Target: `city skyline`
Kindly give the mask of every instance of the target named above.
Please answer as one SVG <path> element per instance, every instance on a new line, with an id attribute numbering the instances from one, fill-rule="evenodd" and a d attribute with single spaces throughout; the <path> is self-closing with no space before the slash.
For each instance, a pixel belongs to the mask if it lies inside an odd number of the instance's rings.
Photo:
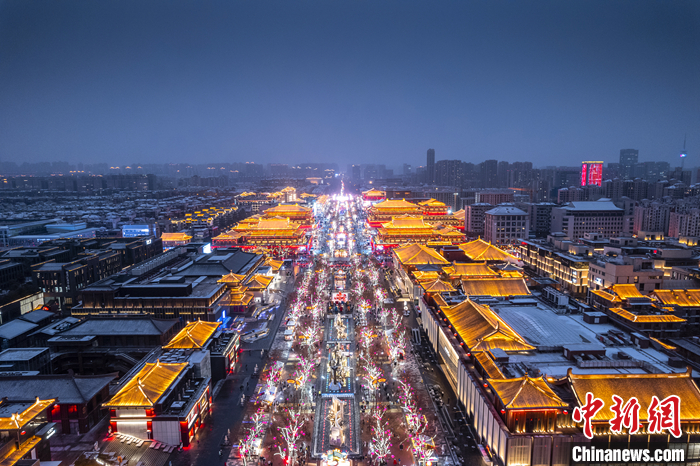
<path id="1" fill-rule="evenodd" d="M 364 5 L 347 4 L 223 3 L 208 8 L 185 4 L 133 3 L 132 8 L 78 1 L 49 5 L 31 2 L 2 3 L 1 98 L 0 135 L 4 142 L 0 160 L 133 163 L 192 162 L 196 160 L 275 163 L 293 160 L 370 163 L 379 159 L 388 165 L 420 164 L 428 147 L 436 150 L 436 159 L 531 161 L 537 166 L 577 164 L 581 160 L 615 160 L 620 148 L 635 147 L 641 160 L 677 161 L 686 133 L 690 167 L 699 145 L 700 97 L 697 84 L 700 73 L 700 7 L 694 1 L 665 4 L 630 2 L 571 4 L 545 3 L 514 5 L 445 2 L 441 7 L 411 2 Z"/>

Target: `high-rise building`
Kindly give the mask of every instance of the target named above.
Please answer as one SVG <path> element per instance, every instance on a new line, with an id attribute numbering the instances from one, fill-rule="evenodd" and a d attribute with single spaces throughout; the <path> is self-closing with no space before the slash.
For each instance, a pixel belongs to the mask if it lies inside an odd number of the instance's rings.
<path id="1" fill-rule="evenodd" d="M 498 206 L 485 212 L 485 226 L 484 239 L 493 244 L 509 244 L 517 241 L 521 239 L 527 239 L 529 232 L 529 215 L 525 212 L 513 206 Z"/>
<path id="2" fill-rule="evenodd" d="M 488 188 L 492 188 L 497 186 L 498 178 L 498 160 L 486 160 L 479 164 L 480 168 L 481 187 Z"/>
<path id="3" fill-rule="evenodd" d="M 602 186 L 602 168 L 603 162 L 595 161 L 585 161 L 582 163 L 581 178 L 581 186 L 587 186 L 591 185 Z"/>
<path id="4" fill-rule="evenodd" d="M 485 203 L 475 203 L 468 206 L 465 210 L 465 229 L 467 233 L 474 236 L 478 235 L 480 236 L 484 234 L 485 228 L 485 212 L 492 209 L 495 206 Z"/>
<path id="5" fill-rule="evenodd" d="M 574 242 L 583 237 L 585 233 L 598 233 L 606 237 L 618 236 L 622 233 L 624 222 L 624 210 L 616 206 L 610 201 L 583 201 L 579 202 L 571 202 L 565 206 L 552 208 L 551 232 L 562 232 Z"/>
<path id="6" fill-rule="evenodd" d="M 358 164 L 353 164 L 350 169 L 351 175 L 351 180 L 356 183 L 360 182 L 361 178 L 361 166 Z"/>
<path id="7" fill-rule="evenodd" d="M 634 213 L 633 234 L 638 234 L 639 231 L 663 232 L 663 234 L 668 234 L 670 217 L 674 207 L 670 204 L 665 204 L 657 201 L 651 202 L 646 201 L 641 205 L 634 207 Z"/>
<path id="8" fill-rule="evenodd" d="M 441 160 L 435 163 L 435 176 L 434 180 L 436 184 L 443 186 L 462 187 L 464 179 L 463 164 L 460 160 Z"/>
<path id="9" fill-rule="evenodd" d="M 435 184 L 435 149 L 428 149 L 427 154 L 426 175 L 427 181 L 426 179 L 427 184 Z"/>
<path id="10" fill-rule="evenodd" d="M 635 174 L 634 173 L 634 168 L 638 161 L 638 150 L 634 149 L 621 149 L 620 154 L 619 160 L 622 168 L 622 174 L 624 178 L 633 178 Z"/>
<path id="11" fill-rule="evenodd" d="M 497 187 L 502 188 L 509 187 L 510 164 L 506 161 L 499 161 L 497 168 Z"/>

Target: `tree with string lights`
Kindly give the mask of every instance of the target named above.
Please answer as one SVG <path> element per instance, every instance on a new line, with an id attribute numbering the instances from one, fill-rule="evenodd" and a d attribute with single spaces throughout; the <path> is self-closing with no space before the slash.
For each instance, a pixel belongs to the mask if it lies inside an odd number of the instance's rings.
<path id="1" fill-rule="evenodd" d="M 386 411 L 386 407 L 375 409 L 372 415 L 374 425 L 371 426 L 372 438 L 369 443 L 368 448 L 370 454 L 374 457 L 377 462 L 383 463 L 390 452 L 391 442 L 391 432 L 387 421 L 382 422 L 382 419 Z"/>
<path id="2" fill-rule="evenodd" d="M 288 422 L 286 426 L 278 428 L 283 439 L 286 445 L 283 447 L 281 444 L 277 446 L 278 450 L 275 454 L 283 458 L 288 466 L 294 466 L 299 439 L 303 434 L 303 429 L 304 419 L 299 408 L 295 409 L 287 410 Z"/>
<path id="3" fill-rule="evenodd" d="M 244 462 L 244 466 L 246 466 L 250 463 L 253 465 L 254 461 L 253 455 L 256 455 L 255 446 L 256 441 L 260 438 L 264 428 L 264 418 L 263 409 L 261 406 L 257 412 L 250 417 L 250 421 L 252 426 L 248 428 L 242 439 L 239 440 L 239 453 Z"/>

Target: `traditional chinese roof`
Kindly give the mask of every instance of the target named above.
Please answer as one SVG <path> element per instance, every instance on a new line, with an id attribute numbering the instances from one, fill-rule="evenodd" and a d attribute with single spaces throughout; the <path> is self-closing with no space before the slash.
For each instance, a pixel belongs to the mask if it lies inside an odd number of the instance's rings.
<path id="1" fill-rule="evenodd" d="M 288 217 L 271 217 L 269 218 L 262 218 L 255 224 L 250 224 L 250 229 L 269 230 L 295 230 L 298 228 L 297 224 L 292 223 Z"/>
<path id="2" fill-rule="evenodd" d="M 493 360 L 489 355 L 488 352 L 480 352 L 475 354 L 475 357 L 486 373 L 486 377 L 490 379 L 504 379 L 505 377 Z"/>
<path id="3" fill-rule="evenodd" d="M 153 407 L 170 386 L 189 365 L 189 363 L 162 363 L 159 361 L 155 363 L 148 363 L 119 390 L 105 406 L 110 407 Z"/>
<path id="4" fill-rule="evenodd" d="M 442 237 L 458 237 L 464 239 L 465 235 L 460 231 L 448 225 L 444 225 L 438 222 L 435 226 L 434 232 Z"/>
<path id="5" fill-rule="evenodd" d="M 460 249 L 462 249 L 470 260 L 479 261 L 483 260 L 488 261 L 498 261 L 517 260 L 516 258 L 497 247 L 480 239 L 458 245 Z"/>
<path id="6" fill-rule="evenodd" d="M 497 277 L 500 275 L 489 267 L 486 262 L 474 263 L 462 263 L 454 262 L 451 266 L 443 268 L 444 272 L 455 278 L 460 277 Z"/>
<path id="7" fill-rule="evenodd" d="M 394 249 L 394 252 L 403 265 L 414 265 L 435 264 L 440 265 L 445 264 L 445 265 L 450 263 L 436 251 L 423 245 L 413 243 Z"/>
<path id="8" fill-rule="evenodd" d="M 621 299 L 635 298 L 639 297 L 640 298 L 644 297 L 644 295 L 640 293 L 634 284 L 619 284 L 614 286 L 613 284 L 612 289 L 617 296 Z"/>
<path id="9" fill-rule="evenodd" d="M 218 283 L 229 283 L 236 284 L 241 282 L 245 277 L 245 275 L 235 274 L 232 272 L 228 274 L 223 276 L 219 281 L 218 279 Z"/>
<path id="10" fill-rule="evenodd" d="M 434 280 L 424 281 L 423 280 L 420 284 L 426 292 L 431 293 L 454 292 L 455 290 L 452 285 L 439 279 Z"/>
<path id="11" fill-rule="evenodd" d="M 387 229 L 398 229 L 415 228 L 432 229 L 431 225 L 424 223 L 422 216 L 403 215 L 392 217 L 392 222 L 387 222 L 382 224 L 382 228 Z"/>
<path id="12" fill-rule="evenodd" d="M 37 398 L 34 402 L 15 402 L 4 400 L 0 400 L 0 431 L 7 430 L 17 430 L 21 428 L 55 403 L 56 399 L 41 400 Z M 28 394 L 30 398 L 32 394 Z"/>
<path id="13" fill-rule="evenodd" d="M 446 207 L 446 204 L 440 201 L 434 200 L 436 199 L 431 198 L 431 199 L 424 201 L 418 203 L 418 205 L 423 206 L 425 206 Z"/>
<path id="14" fill-rule="evenodd" d="M 614 417 L 613 413 L 609 408 L 614 405 L 611 395 L 616 395 L 626 401 L 635 396 L 640 404 L 639 419 L 643 422 L 648 420 L 648 409 L 653 395 L 662 400 L 671 395 L 676 395 L 680 397 L 680 415 L 682 421 L 695 421 L 700 420 L 700 392 L 692 378 L 692 374 L 690 369 L 683 373 L 645 374 L 574 374 L 570 368 L 567 375 L 573 391 L 579 405 L 585 404 L 586 395 L 589 391 L 606 404 L 593 418 L 594 421 L 606 422 Z"/>
<path id="15" fill-rule="evenodd" d="M 465 212 L 464 208 L 453 213 L 453 217 L 459 220 L 464 221 L 465 217 Z"/>
<path id="16" fill-rule="evenodd" d="M 505 351 L 524 351 L 535 349 L 530 345 L 497 314 L 487 306 L 478 304 L 468 299 L 454 306 L 440 308 L 464 341 L 470 351 L 488 351 L 499 347 Z"/>
<path id="17" fill-rule="evenodd" d="M 671 314 L 659 315 L 660 314 L 650 315 L 641 315 L 633 313 L 621 308 L 610 308 L 609 310 L 615 314 L 630 322 L 649 323 L 661 323 L 686 322 L 687 320 Z"/>
<path id="18" fill-rule="evenodd" d="M 508 409 L 527 409 L 550 408 L 563 408 L 568 407 L 568 403 L 564 402 L 547 384 L 543 376 L 532 378 L 525 375 L 521 377 L 510 379 L 489 379 L 489 383 L 507 410 Z"/>
<path id="19" fill-rule="evenodd" d="M 179 333 L 172 338 L 168 344 L 162 347 L 166 349 L 201 349 L 204 345 L 215 332 L 219 326 L 221 322 L 208 322 L 198 321 L 187 324 Z"/>
<path id="20" fill-rule="evenodd" d="M 310 214 L 312 211 L 312 209 L 308 207 L 300 206 L 297 204 L 283 204 L 265 210 L 265 215 L 270 215 L 290 213 L 306 213 Z"/>
<path id="21" fill-rule="evenodd" d="M 271 258 L 265 259 L 264 266 L 269 266 L 274 270 L 276 271 L 280 269 L 280 268 L 284 263 L 284 261 L 280 260 L 275 260 Z"/>
<path id="22" fill-rule="evenodd" d="M 530 295 L 529 290 L 523 278 L 496 278 L 474 279 L 462 279 L 462 288 L 465 295 L 470 296 L 491 296 L 495 297 L 516 296 L 523 296 Z"/>
<path id="23" fill-rule="evenodd" d="M 185 233 L 163 233 L 161 236 L 162 241 L 187 241 L 192 239 L 192 236 L 190 236 Z"/>
<path id="24" fill-rule="evenodd" d="M 254 293 L 246 292 L 247 287 L 241 287 L 240 289 L 234 290 L 230 293 L 228 300 L 227 299 L 226 304 L 233 306 L 247 306 L 251 302 L 254 297 Z"/>
<path id="25" fill-rule="evenodd" d="M 398 200 L 387 199 L 387 200 L 382 201 L 375 204 L 371 207 L 372 210 L 385 209 L 398 209 L 419 210 L 419 206 L 413 203 L 409 202 L 404 199 Z"/>
<path id="26" fill-rule="evenodd" d="M 653 295 L 664 305 L 670 306 L 689 307 L 700 307 L 700 290 L 696 289 L 689 290 L 656 290 L 651 293 Z"/>
<path id="27" fill-rule="evenodd" d="M 649 337 L 650 339 L 658 344 L 665 349 L 671 351 L 676 351 L 678 347 L 663 342 L 660 340 L 653 337 Z"/>
<path id="28" fill-rule="evenodd" d="M 378 196 L 384 197 L 386 196 L 386 192 L 384 191 L 373 189 L 369 189 L 371 190 L 364 191 L 361 193 L 365 196 L 370 197 L 380 197 Z"/>
<path id="29" fill-rule="evenodd" d="M 432 297 L 438 307 L 442 308 L 443 307 L 447 307 L 448 305 L 446 301 L 444 299 L 441 294 L 434 294 L 436 295 L 432 295 Z"/>
<path id="30" fill-rule="evenodd" d="M 257 290 L 266 289 L 272 281 L 273 277 L 268 276 L 259 274 L 255 274 L 247 281 L 246 285 L 249 289 L 253 290 Z"/>
<path id="31" fill-rule="evenodd" d="M 621 300 L 617 296 L 607 292 L 608 291 L 602 290 L 590 290 L 591 292 L 592 293 L 603 298 L 604 299 L 611 302 L 620 302 Z"/>
<path id="32" fill-rule="evenodd" d="M 231 231 L 223 233 L 222 233 L 212 238 L 212 240 L 224 240 L 237 239 L 245 235 L 241 232 Z"/>
<path id="33" fill-rule="evenodd" d="M 417 281 L 424 281 L 435 280 L 439 279 L 439 273 L 436 271 L 414 271 L 412 272 Z"/>

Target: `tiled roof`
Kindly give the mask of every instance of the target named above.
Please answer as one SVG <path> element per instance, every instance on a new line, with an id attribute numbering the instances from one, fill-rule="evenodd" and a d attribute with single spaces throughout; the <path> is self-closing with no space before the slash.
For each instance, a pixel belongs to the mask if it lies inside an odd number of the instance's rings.
<path id="1" fill-rule="evenodd" d="M 204 345 L 215 332 L 219 326 L 221 322 L 208 322 L 198 321 L 187 324 L 178 334 L 174 336 L 168 344 L 162 347 L 166 349 L 195 349 L 202 348 Z"/>
<path id="2" fill-rule="evenodd" d="M 637 399 L 640 405 L 639 414 L 640 421 L 647 421 L 649 405 L 653 395 L 662 400 L 671 395 L 675 395 L 681 397 L 680 410 L 680 416 L 682 421 L 700 421 L 700 392 L 692 377 L 690 369 L 683 373 L 659 374 L 575 374 L 569 368 L 568 377 L 574 394 L 580 406 L 585 403 L 587 393 L 591 392 L 606 404 L 594 417 L 594 421 L 606 422 L 613 418 L 613 413 L 609 408 L 614 405 L 612 395 L 617 395 L 626 401 L 633 397 Z"/>
<path id="3" fill-rule="evenodd" d="M 192 236 L 188 235 L 185 233 L 163 233 L 161 236 L 162 241 L 184 241 L 191 240 Z"/>
<path id="4" fill-rule="evenodd" d="M 517 260 L 516 258 L 497 247 L 481 239 L 478 239 L 467 243 L 460 244 L 459 248 L 463 250 L 468 258 L 475 261 L 498 261 Z"/>
<path id="5" fill-rule="evenodd" d="M 480 352 L 475 354 L 475 357 L 486 373 L 486 377 L 490 379 L 504 379 L 505 377 L 493 360 L 489 355 L 488 352 Z"/>
<path id="6" fill-rule="evenodd" d="M 610 311 L 626 320 L 631 322 L 648 323 L 677 323 L 686 322 L 687 320 L 671 314 L 661 315 L 657 314 L 653 315 L 638 315 L 621 308 L 610 308 Z"/>
<path id="7" fill-rule="evenodd" d="M 431 293 L 453 292 L 456 291 L 452 285 L 439 279 L 435 279 L 437 280 L 421 281 L 420 284 L 426 292 Z"/>
<path id="8" fill-rule="evenodd" d="M 532 378 L 525 375 L 521 377 L 512 379 L 490 379 L 489 383 L 505 407 L 511 409 L 563 408 L 568 407 L 568 403 L 564 402 L 547 384 L 543 376 Z"/>
<path id="9" fill-rule="evenodd" d="M 105 406 L 112 407 L 153 407 L 159 399 L 184 370 L 189 366 L 189 363 L 160 363 L 159 361 L 155 363 L 148 363 L 119 390 Z"/>
<path id="10" fill-rule="evenodd" d="M 13 430 L 20 429 L 29 422 L 55 403 L 56 399 L 47 399 L 45 400 L 37 399 L 33 402 L 29 403 L 19 403 L 9 402 L 5 400 L 0 400 L 0 431 L 5 430 Z M 32 395 L 28 395 L 22 399 L 30 398 Z"/>
<path id="11" fill-rule="evenodd" d="M 422 245 L 413 243 L 394 249 L 394 252 L 402 263 L 406 265 L 433 264 L 449 264 L 449 262 L 437 252 L 432 249 Z"/>
<path id="12" fill-rule="evenodd" d="M 653 295 L 664 305 L 670 306 L 691 307 L 700 307 L 700 290 L 696 289 L 689 290 L 656 290 L 651 293 Z"/>
<path id="13" fill-rule="evenodd" d="M 486 262 L 474 263 L 461 263 L 455 262 L 449 267 L 445 267 L 443 270 L 451 276 L 456 277 L 498 277 L 499 274 L 489 267 Z"/>
<path id="14" fill-rule="evenodd" d="M 531 294 L 523 278 L 515 278 L 506 278 L 462 279 L 462 288 L 465 295 L 470 296 L 490 296 L 495 297 L 518 296 L 526 296 Z"/>
<path id="15" fill-rule="evenodd" d="M 530 345 L 497 314 L 487 306 L 478 304 L 468 299 L 454 306 L 440 308 L 471 351 L 486 351 L 497 348 L 501 348 L 505 351 L 526 351 L 535 349 Z"/>

